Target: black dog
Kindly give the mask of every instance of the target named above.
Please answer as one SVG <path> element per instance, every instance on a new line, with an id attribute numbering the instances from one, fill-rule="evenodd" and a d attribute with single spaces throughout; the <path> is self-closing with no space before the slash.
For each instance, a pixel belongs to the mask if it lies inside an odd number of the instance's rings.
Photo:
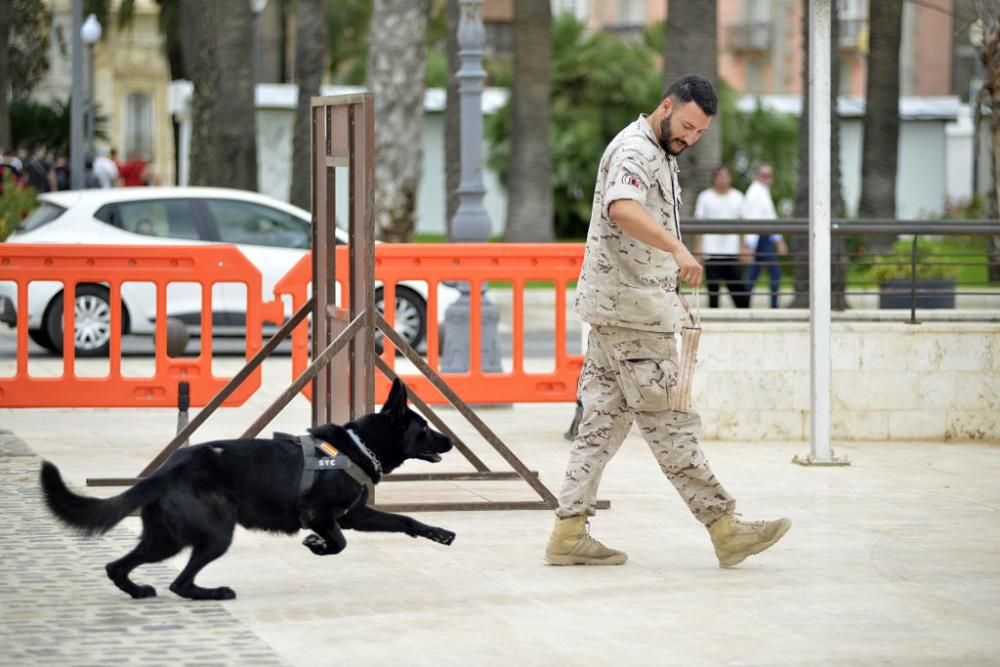
<path id="1" fill-rule="evenodd" d="M 85 534 L 102 534 L 140 507 L 143 527 L 140 543 L 132 552 L 106 566 L 107 573 L 116 586 L 136 599 L 156 595 L 154 587 L 131 582 L 128 575 L 135 567 L 171 557 L 187 546 L 192 546 L 191 560 L 169 587 L 175 594 L 192 599 L 234 599 L 235 593 L 228 587 L 205 589 L 193 583 L 198 572 L 229 549 L 236 523 L 248 528 L 290 534 L 304 528 L 314 531 L 303 543 L 317 555 L 338 554 L 347 545 L 342 530 L 400 532 L 450 545 L 456 536 L 450 530 L 429 526 L 408 517 L 376 511 L 366 504 L 368 490 L 362 481 L 378 482 L 383 472 L 390 472 L 411 457 L 436 463 L 452 446 L 449 438 L 428 428 L 426 421 L 408 407 L 405 387 L 397 379 L 382 410 L 341 426 L 331 424 L 308 430 L 313 437 L 304 448 L 296 438 L 226 440 L 211 442 L 178 450 L 158 471 L 120 495 L 105 500 L 76 495 L 66 487 L 56 466 L 46 461 L 42 463 L 41 482 L 49 509 L 63 522 Z M 312 450 L 319 450 L 310 472 L 304 461 Z M 338 458 L 323 458 L 334 447 Z"/>

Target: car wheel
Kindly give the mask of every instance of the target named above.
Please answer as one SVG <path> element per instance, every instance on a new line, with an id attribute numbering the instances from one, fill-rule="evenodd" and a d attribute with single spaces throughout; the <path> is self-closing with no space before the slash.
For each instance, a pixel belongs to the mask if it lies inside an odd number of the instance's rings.
<path id="1" fill-rule="evenodd" d="M 397 286 L 395 292 L 396 299 L 394 329 L 404 337 L 411 347 L 417 348 L 424 338 L 426 327 L 426 304 L 424 300 L 417 292 L 404 286 Z M 383 289 L 379 288 L 375 293 L 376 305 L 380 312 L 384 312 L 384 304 Z"/>
<path id="2" fill-rule="evenodd" d="M 76 290 L 75 299 L 75 352 L 77 357 L 96 357 L 107 356 L 110 348 L 110 299 L 108 289 L 97 285 L 79 285 Z M 53 349 L 61 354 L 63 347 L 63 292 L 52 301 L 46 316 L 46 330 L 53 344 Z M 122 334 L 127 331 L 127 312 L 123 309 Z"/>
<path id="3" fill-rule="evenodd" d="M 42 327 L 42 329 L 28 329 L 28 335 L 31 340 L 40 346 L 50 351 L 56 351 L 56 348 L 46 329 Z"/>

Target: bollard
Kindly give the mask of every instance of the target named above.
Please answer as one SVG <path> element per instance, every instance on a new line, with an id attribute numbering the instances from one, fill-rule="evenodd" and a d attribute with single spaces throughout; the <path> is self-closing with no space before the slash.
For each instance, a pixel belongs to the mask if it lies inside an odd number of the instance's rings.
<path id="1" fill-rule="evenodd" d="M 189 383 L 185 381 L 178 382 L 178 411 L 177 428 L 176 433 L 180 433 L 188 424 L 188 412 L 190 405 L 190 390 Z M 189 440 L 185 440 L 182 445 L 186 446 L 189 444 Z"/>

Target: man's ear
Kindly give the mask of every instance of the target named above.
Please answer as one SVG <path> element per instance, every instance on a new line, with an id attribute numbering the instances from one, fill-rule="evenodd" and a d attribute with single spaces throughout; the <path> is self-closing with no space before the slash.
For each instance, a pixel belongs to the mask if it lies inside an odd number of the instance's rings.
<path id="1" fill-rule="evenodd" d="M 405 413 L 407 405 L 407 391 L 405 387 L 398 377 L 393 382 L 389 395 L 381 410 L 382 414 L 399 415 Z"/>
<path id="2" fill-rule="evenodd" d="M 673 109 L 673 99 L 668 96 L 660 103 L 660 107 L 663 111 L 664 117 L 668 117 L 671 113 Z"/>

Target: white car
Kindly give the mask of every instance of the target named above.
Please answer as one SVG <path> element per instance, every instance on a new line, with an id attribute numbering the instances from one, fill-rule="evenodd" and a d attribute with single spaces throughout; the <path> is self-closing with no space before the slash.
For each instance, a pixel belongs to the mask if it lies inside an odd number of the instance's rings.
<path id="1" fill-rule="evenodd" d="M 311 214 L 299 208 L 255 193 L 231 189 L 192 187 L 138 187 L 55 192 L 39 195 L 40 204 L 6 241 L 10 243 L 65 243 L 153 245 L 232 243 L 262 272 L 262 298 L 272 299 L 274 286 L 310 247 Z M 99 284 L 79 284 L 76 293 L 76 356 L 102 356 L 108 353 L 110 337 L 110 307 L 107 287 Z M 43 347 L 61 353 L 63 334 L 62 282 L 40 281 L 29 283 L 28 326 L 30 338 Z M 395 327 L 416 348 L 426 333 L 426 285 L 418 281 L 397 285 Z M 127 282 L 122 288 L 124 333 L 151 334 L 155 331 L 155 292 L 152 284 Z M 241 333 L 245 324 L 246 288 L 236 283 L 224 283 L 213 286 L 213 330 L 218 334 Z M 168 285 L 168 315 L 196 328 L 200 324 L 201 294 L 197 283 Z M 0 321 L 16 327 L 17 298 L 15 282 L 0 280 Z M 347 243 L 347 233 L 337 228 L 337 243 Z M 450 294 L 441 294 L 442 307 L 455 298 Z M 380 308 L 382 290 L 375 292 Z"/>

